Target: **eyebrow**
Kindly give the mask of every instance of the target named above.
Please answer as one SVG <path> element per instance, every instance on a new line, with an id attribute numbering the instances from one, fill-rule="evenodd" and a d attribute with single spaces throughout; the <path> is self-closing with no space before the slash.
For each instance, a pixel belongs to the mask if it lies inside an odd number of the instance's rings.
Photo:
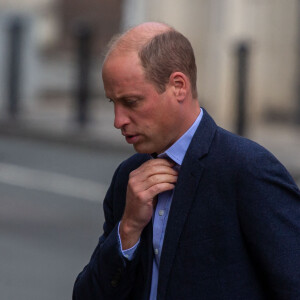
<path id="1" fill-rule="evenodd" d="M 127 100 L 126 99 L 130 98 L 139 99 L 137 100 L 144 98 L 143 96 L 139 95 L 127 94 L 129 95 L 123 95 L 121 98 L 120 96 L 121 101 L 123 99 Z"/>
<path id="2" fill-rule="evenodd" d="M 121 101 L 125 101 L 130 98 L 133 98 L 138 100 L 142 100 L 144 97 L 145 96 L 134 94 L 125 94 L 120 97 L 117 97 L 116 100 Z M 107 99 L 109 99 L 113 100 L 113 99 L 109 97 L 106 95 L 105 95 Z"/>

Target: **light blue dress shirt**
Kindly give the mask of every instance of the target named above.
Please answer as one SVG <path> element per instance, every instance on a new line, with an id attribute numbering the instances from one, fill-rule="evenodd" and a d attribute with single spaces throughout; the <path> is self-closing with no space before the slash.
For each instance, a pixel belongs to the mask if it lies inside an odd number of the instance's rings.
<path id="1" fill-rule="evenodd" d="M 157 204 L 152 218 L 153 226 L 153 249 L 154 253 L 151 288 L 150 296 L 149 300 L 156 300 L 158 281 L 159 270 L 159 266 L 161 254 L 168 217 L 172 201 L 174 190 L 170 190 L 159 194 Z M 202 108 L 200 114 L 190 128 L 186 131 L 184 135 L 179 139 L 167 150 L 163 153 L 158 155 L 159 158 L 168 158 L 174 161 L 177 164 L 173 167 L 178 170 L 179 170 L 185 155 L 193 136 L 194 135 L 203 115 L 203 111 Z M 122 254 L 129 260 L 133 259 L 135 251 L 139 244 L 139 240 L 136 245 L 131 248 L 123 251 L 121 246 Z M 121 244 L 121 240 L 119 235 L 120 246 Z"/>

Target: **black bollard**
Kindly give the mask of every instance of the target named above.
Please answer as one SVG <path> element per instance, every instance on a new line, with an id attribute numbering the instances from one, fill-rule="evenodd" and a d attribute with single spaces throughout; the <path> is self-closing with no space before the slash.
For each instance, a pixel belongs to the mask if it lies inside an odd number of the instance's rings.
<path id="1" fill-rule="evenodd" d="M 83 24 L 79 24 L 77 28 L 77 35 L 76 33 L 78 44 L 78 77 L 76 103 L 77 101 L 77 119 L 81 127 L 83 127 L 87 124 L 88 120 L 88 108 L 90 97 L 90 69 L 91 47 L 91 31 L 89 26 Z"/>
<path id="2" fill-rule="evenodd" d="M 20 18 L 14 18 L 10 23 L 8 29 L 8 57 L 7 80 L 8 78 L 7 87 L 7 105 L 8 115 L 12 118 L 16 118 L 19 108 L 20 93 L 21 63 L 22 39 L 24 24 Z"/>
<path id="3" fill-rule="evenodd" d="M 248 70 L 249 47 L 246 43 L 242 43 L 238 45 L 236 52 L 237 62 L 236 80 L 237 84 L 236 97 L 237 112 L 236 127 L 236 132 L 240 135 L 244 135 L 246 130 L 247 106 L 247 92 Z"/>

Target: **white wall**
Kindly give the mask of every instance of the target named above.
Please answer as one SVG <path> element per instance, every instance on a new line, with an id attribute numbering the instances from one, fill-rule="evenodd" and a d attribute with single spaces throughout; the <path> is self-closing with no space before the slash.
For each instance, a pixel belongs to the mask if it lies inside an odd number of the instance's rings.
<path id="1" fill-rule="evenodd" d="M 134 25 L 144 21 L 163 21 L 175 27 L 189 38 L 194 48 L 198 67 L 198 88 L 200 101 L 214 116 L 220 125 L 233 130 L 235 111 L 235 84 L 234 80 L 235 64 L 234 48 L 239 41 L 247 41 L 251 47 L 251 63 L 249 89 L 249 105 L 248 114 L 253 123 L 260 121 L 267 110 L 274 110 L 278 112 L 291 113 L 296 106 L 295 97 L 295 73 L 297 30 L 297 0 L 191 0 L 128 0 L 124 3 L 130 3 L 130 7 L 125 5 L 123 27 L 127 24 Z"/>

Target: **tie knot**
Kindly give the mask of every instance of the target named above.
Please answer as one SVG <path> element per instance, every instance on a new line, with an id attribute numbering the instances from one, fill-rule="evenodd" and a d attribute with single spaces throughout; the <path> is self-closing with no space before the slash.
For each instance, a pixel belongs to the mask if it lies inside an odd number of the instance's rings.
<path id="1" fill-rule="evenodd" d="M 179 171 L 180 167 L 181 166 L 177 164 L 173 159 L 168 156 L 168 154 L 164 153 L 159 155 L 158 154 L 158 158 L 166 159 L 171 162 L 174 163 L 173 169 L 177 171 Z"/>

